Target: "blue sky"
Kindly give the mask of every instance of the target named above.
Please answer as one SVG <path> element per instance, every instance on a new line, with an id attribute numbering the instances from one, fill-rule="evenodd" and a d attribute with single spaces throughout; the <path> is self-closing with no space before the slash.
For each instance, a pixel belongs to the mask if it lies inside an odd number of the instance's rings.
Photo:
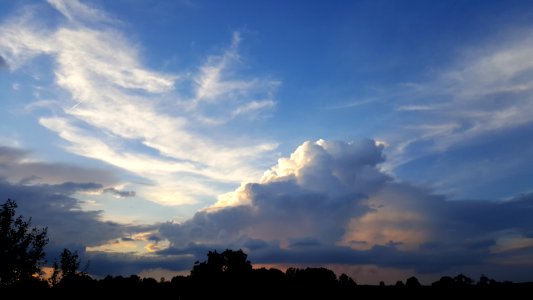
<path id="1" fill-rule="evenodd" d="M 3 1 L 0 5 L 0 89 L 1 93 L 0 156 L 1 197 L 21 198 L 21 210 L 43 215 L 33 217 L 50 227 L 57 248 L 68 245 L 95 259 L 115 262 L 115 269 L 144 274 L 189 269 L 190 256 L 215 247 L 243 247 L 260 263 L 275 265 L 323 263 L 370 282 L 374 273 L 390 279 L 413 273 L 429 280 L 451 271 L 485 272 L 504 279 L 531 280 L 532 274 L 515 266 L 533 255 L 532 223 L 518 216 L 532 201 L 533 67 L 533 5 L 525 1 L 337 1 L 330 3 L 315 1 L 52 1 Z M 440 254 L 447 267 L 428 264 L 431 245 L 441 245 Z M 390 256 L 390 265 L 369 258 L 375 250 Z M 62 230 L 66 223 L 78 229 L 87 241 Z M 102 226 L 116 228 L 100 238 L 89 238 Z M 277 227 L 281 225 L 295 228 L 283 235 Z M 23 195 L 41 198 L 40 207 Z M 177 257 L 183 260 L 180 266 L 168 262 Z M 97 263 L 95 273 L 109 271 Z M 344 259 L 322 259 L 335 254 Z M 309 257 L 306 262 L 290 257 Z M 301 244 L 316 247 L 308 251 Z M 473 249 L 472 243 L 486 246 Z"/>

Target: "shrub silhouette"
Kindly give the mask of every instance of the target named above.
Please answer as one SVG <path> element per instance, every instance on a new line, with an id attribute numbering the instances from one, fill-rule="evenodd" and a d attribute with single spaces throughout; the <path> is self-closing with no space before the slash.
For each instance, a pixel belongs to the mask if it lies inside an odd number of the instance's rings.
<path id="1" fill-rule="evenodd" d="M 420 287 L 421 285 L 416 277 L 415 278 L 414 276 L 407 279 L 406 282 L 405 286 L 409 288 L 413 288 Z"/>

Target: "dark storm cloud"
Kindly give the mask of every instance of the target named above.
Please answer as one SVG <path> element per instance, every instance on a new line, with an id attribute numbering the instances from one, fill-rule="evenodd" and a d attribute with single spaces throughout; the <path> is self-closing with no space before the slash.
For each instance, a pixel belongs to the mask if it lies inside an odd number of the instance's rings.
<path id="1" fill-rule="evenodd" d="M 76 192 L 91 189 L 99 189 L 101 185 L 92 183 L 84 183 L 80 184 L 68 183 L 57 185 L 44 185 L 22 186 L 0 181 L 0 199 L 5 202 L 8 198 L 15 199 L 18 205 L 17 213 L 27 217 L 31 217 L 34 226 L 47 227 L 51 242 L 55 244 L 62 244 L 88 246 L 94 246 L 115 238 L 125 236 L 140 229 L 136 227 L 131 227 L 112 222 L 101 221 L 102 211 L 97 210 L 87 211 L 81 210 L 80 201 L 70 195 Z"/>
<path id="2" fill-rule="evenodd" d="M 111 275 L 116 276 L 120 275 L 127 276 L 133 274 L 138 274 L 143 271 L 150 269 L 163 268 L 169 270 L 173 270 L 177 271 L 184 270 L 190 270 L 194 264 L 194 258 L 187 256 L 176 256 L 172 255 L 162 256 L 140 256 L 124 253 L 125 254 L 99 252 L 87 253 L 87 257 L 90 261 L 90 272 L 92 275 L 101 276 Z"/>
<path id="3" fill-rule="evenodd" d="M 316 242 L 304 244 L 298 244 L 282 248 L 279 244 L 271 242 L 254 240 L 253 244 L 248 241 L 223 244 L 190 244 L 181 248 L 169 248 L 156 252 L 162 257 L 191 255 L 197 260 L 204 260 L 208 251 L 223 251 L 227 249 L 242 249 L 249 254 L 249 258 L 253 263 L 262 264 L 303 265 L 328 265 L 332 264 L 361 265 L 373 264 L 380 267 L 413 269 L 420 273 L 434 273 L 448 270 L 453 267 L 475 265 L 481 263 L 487 255 L 487 249 L 478 249 L 478 251 L 466 251 L 455 249 L 441 249 L 437 251 L 427 249 L 415 251 L 402 251 L 391 245 L 375 246 L 368 250 L 357 250 L 347 247 L 320 244 Z"/>
<path id="4" fill-rule="evenodd" d="M 450 222 L 456 221 L 465 224 L 462 230 L 474 232 L 480 232 L 497 231 L 510 229 L 514 229 L 527 235 L 533 233 L 533 221 L 532 217 L 533 211 L 533 194 L 525 194 L 503 202 L 475 201 L 451 201 L 447 203 L 448 212 L 447 216 Z"/>

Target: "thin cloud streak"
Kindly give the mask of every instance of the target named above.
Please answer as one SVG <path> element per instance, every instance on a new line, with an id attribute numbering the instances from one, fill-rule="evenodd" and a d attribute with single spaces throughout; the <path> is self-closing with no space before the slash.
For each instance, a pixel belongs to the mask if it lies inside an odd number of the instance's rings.
<path id="1" fill-rule="evenodd" d="M 493 43 L 489 46 L 478 45 L 477 50 L 470 50 L 453 65 L 433 76 L 434 80 L 412 84 L 406 84 L 404 89 L 411 101 L 401 100 L 395 118 L 408 125 L 398 129 L 385 129 L 379 134 L 392 146 L 387 150 L 391 159 L 386 167 L 387 170 L 393 170 L 401 165 L 428 155 L 440 153 L 485 139 L 492 133 L 513 129 L 531 124 L 533 112 L 533 78 L 532 74 L 533 70 L 533 42 L 528 31 L 522 31 L 499 43 Z"/>

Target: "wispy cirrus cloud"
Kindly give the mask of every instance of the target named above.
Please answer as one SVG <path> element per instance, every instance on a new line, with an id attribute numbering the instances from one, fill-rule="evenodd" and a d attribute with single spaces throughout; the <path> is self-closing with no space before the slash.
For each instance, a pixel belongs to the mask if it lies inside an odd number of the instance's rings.
<path id="1" fill-rule="evenodd" d="M 532 122 L 533 106 L 533 54 L 533 43 L 529 30 L 517 30 L 511 34 L 494 38 L 489 44 L 474 45 L 470 48 L 461 52 L 461 56 L 456 57 L 455 62 L 438 71 L 434 72 L 431 80 L 404 85 L 402 97 L 410 100 L 399 100 L 394 118 L 400 125 L 395 128 L 385 128 L 380 134 L 392 146 L 387 150 L 390 157 L 387 169 L 392 170 L 406 163 L 431 155 L 442 154 L 454 149 L 480 143 L 497 138 L 499 133 L 529 126 Z"/>
<path id="2" fill-rule="evenodd" d="M 198 121 L 202 121 L 207 125 L 219 125 L 241 116 L 256 116 L 259 112 L 273 108 L 275 105 L 273 98 L 273 93 L 279 85 L 280 81 L 258 78 L 243 78 L 235 74 L 234 70 L 234 66 L 241 63 L 241 58 L 238 52 L 238 47 L 242 40 L 241 36 L 239 32 L 234 32 L 230 47 L 224 51 L 222 55 L 212 55 L 208 57 L 205 63 L 201 66 L 197 75 L 193 76 L 194 88 L 194 99 L 189 99 L 183 103 L 186 108 L 195 112 Z"/>
<path id="3" fill-rule="evenodd" d="M 241 40 L 239 33 L 234 33 L 231 45 L 219 56 L 215 55 L 208 57 L 204 65 L 199 67 L 196 75 L 169 74 L 150 70 L 142 65 L 138 48 L 119 31 L 112 27 L 111 17 L 99 10 L 77 1 L 50 0 L 50 4 L 66 18 L 55 28 L 39 26 L 39 16 L 28 9 L 25 17 L 10 18 L 0 26 L 0 54 L 14 69 L 19 68 L 36 56 L 47 55 L 55 60 L 55 84 L 70 94 L 70 98 L 57 100 L 63 109 L 52 116 L 39 116 L 39 124 L 58 134 L 66 142 L 65 149 L 79 155 L 103 161 L 149 179 L 151 185 L 140 190 L 138 194 L 159 203 L 174 204 L 194 202 L 197 196 L 214 195 L 220 191 L 215 187 L 217 182 L 237 183 L 246 178 L 261 176 L 260 169 L 242 159 L 264 157 L 277 147 L 276 142 L 249 141 L 248 146 L 239 146 L 229 140 L 222 141 L 210 136 L 209 131 L 201 128 L 228 123 L 236 117 L 256 115 L 262 110 L 271 109 L 275 103 L 272 96 L 279 82 L 260 78 L 246 78 L 232 73 L 233 65 L 239 62 L 238 46 Z M 190 81 L 192 90 L 181 94 L 174 87 L 177 81 Z M 98 27 L 90 26 L 95 22 L 100 22 Z"/>
<path id="4" fill-rule="evenodd" d="M 69 21 L 74 22 L 82 21 L 99 22 L 114 23 L 118 22 L 117 20 L 112 18 L 102 11 L 83 4 L 81 2 L 77 1 L 51 0 L 46 1 L 69 20 Z"/>

